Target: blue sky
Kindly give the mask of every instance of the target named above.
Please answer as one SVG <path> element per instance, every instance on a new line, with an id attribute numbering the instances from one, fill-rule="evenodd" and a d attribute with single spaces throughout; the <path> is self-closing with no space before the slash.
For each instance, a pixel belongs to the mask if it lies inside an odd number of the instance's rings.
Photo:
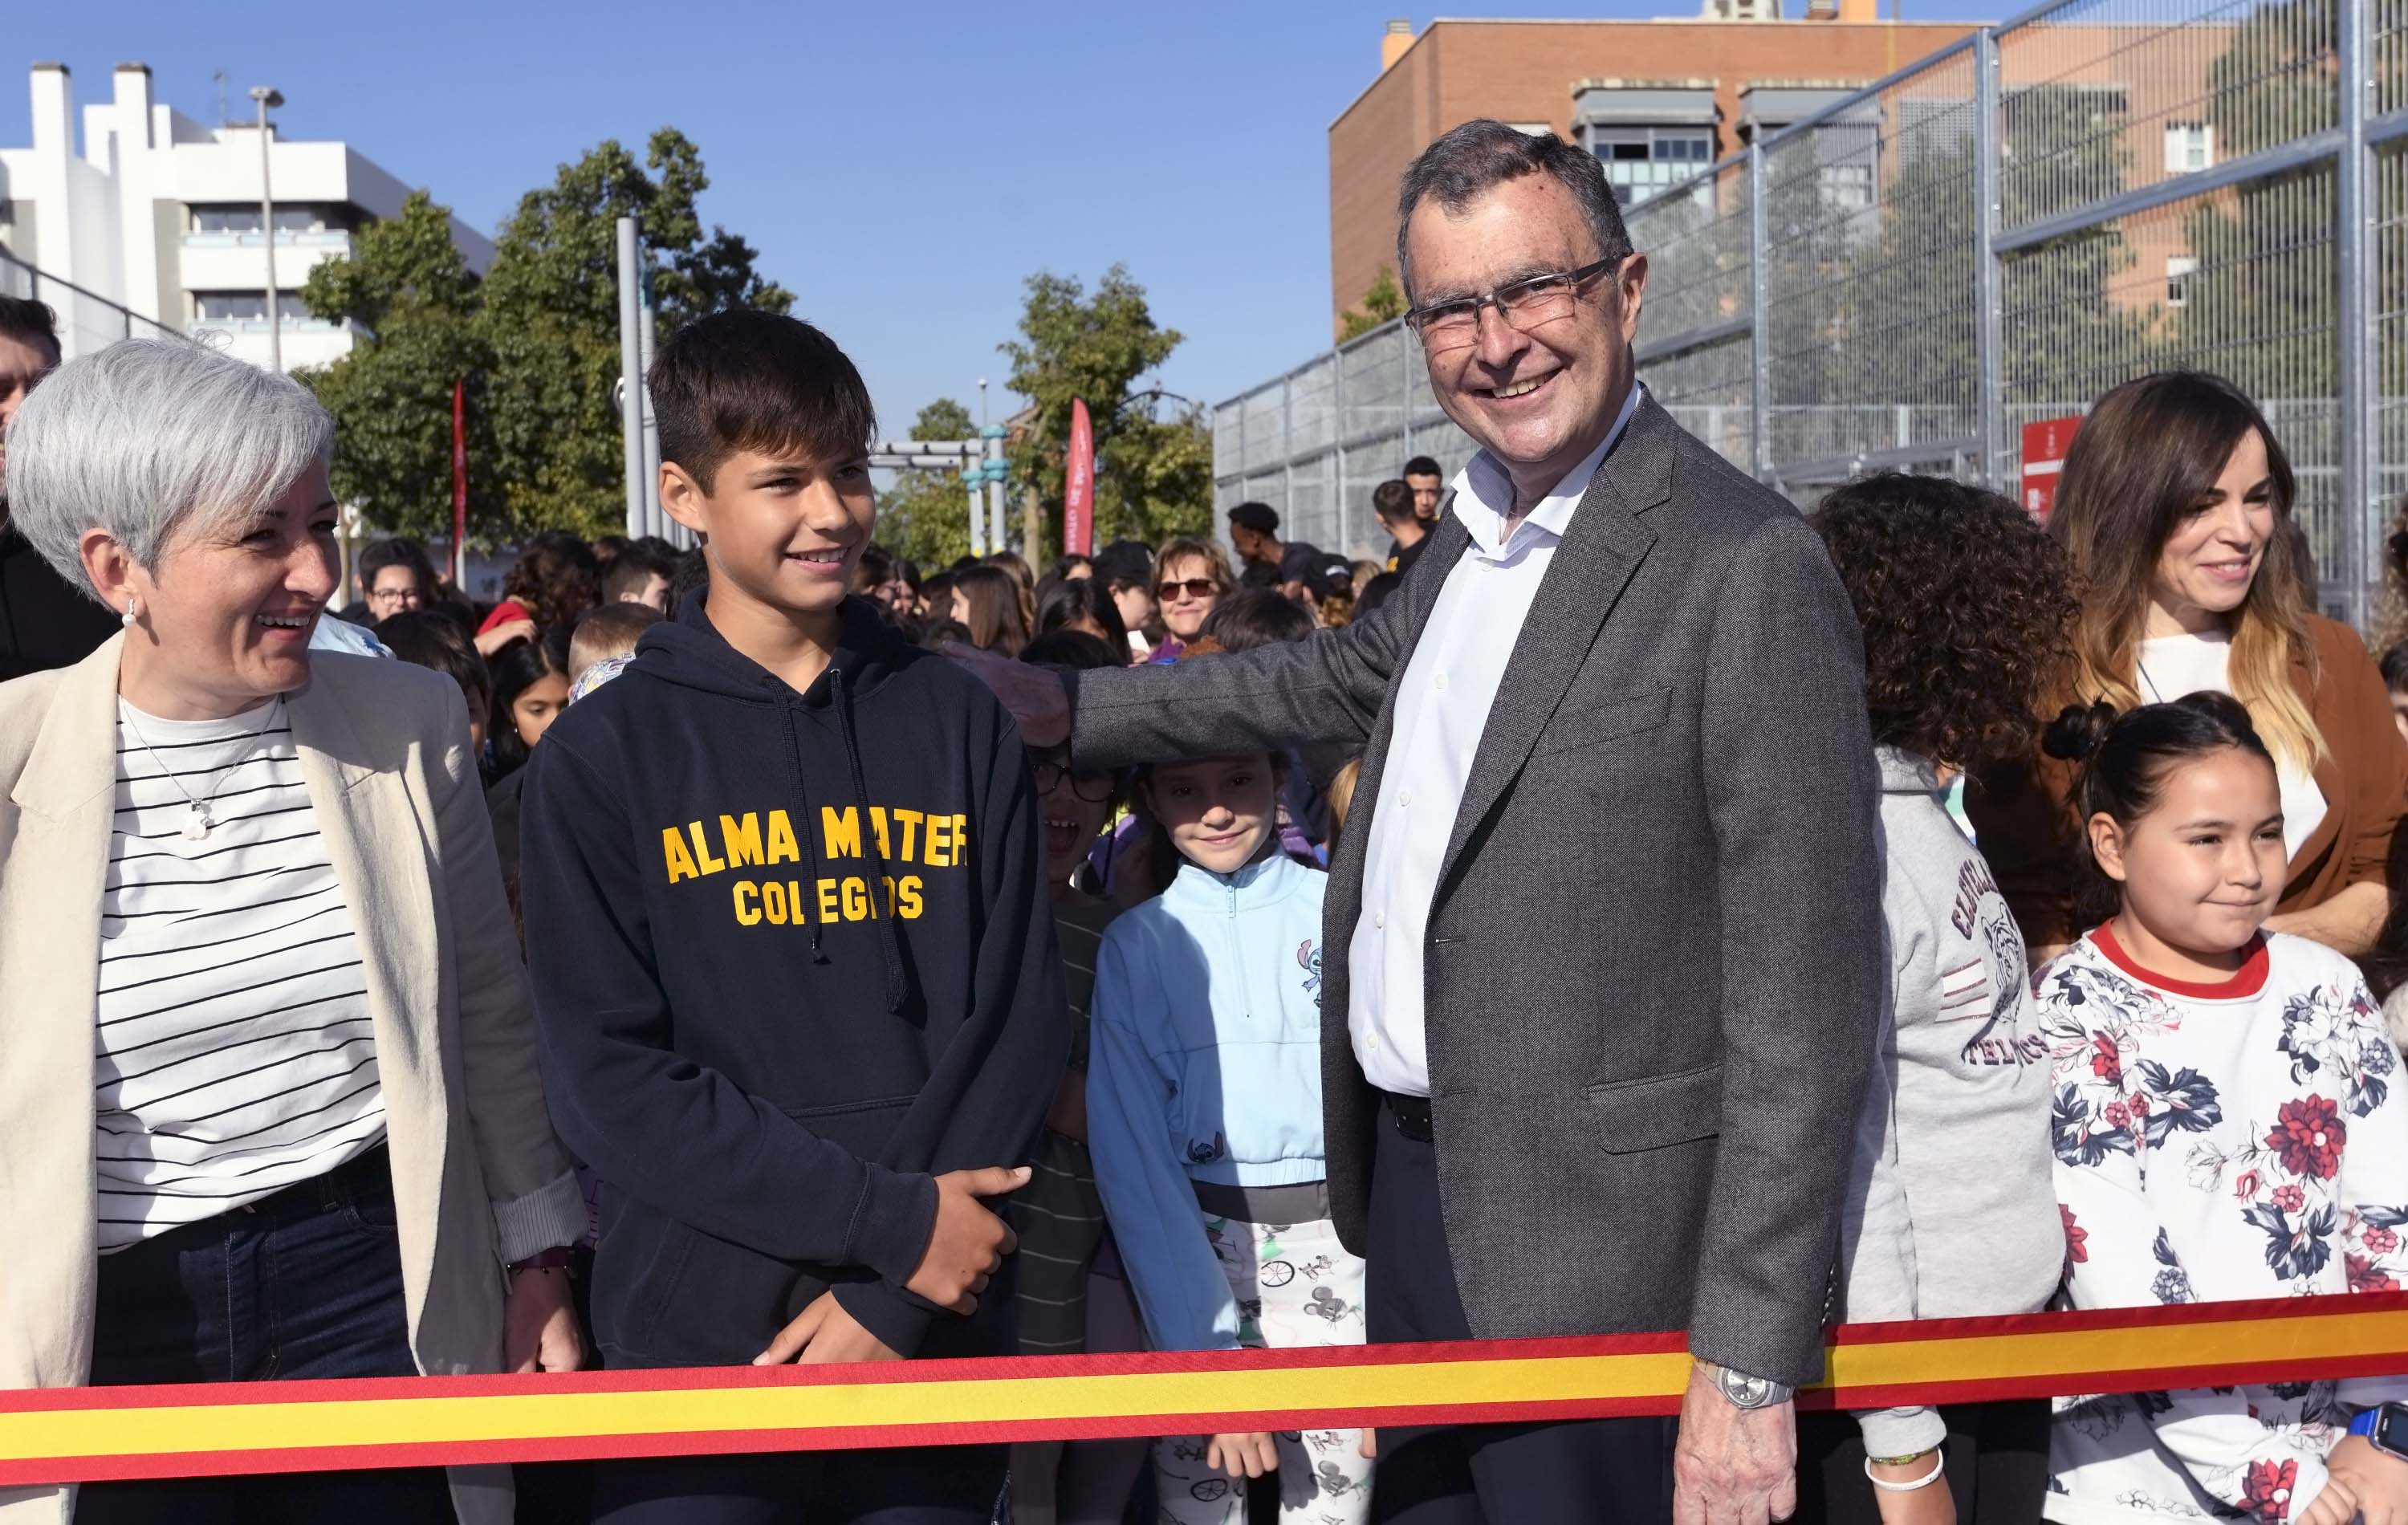
<path id="1" fill-rule="evenodd" d="M 0 144 L 29 141 L 23 66 L 37 59 L 68 63 L 80 102 L 104 97 L 115 62 L 148 62 L 160 97 L 204 122 L 217 117 L 216 70 L 225 69 L 238 113 L 249 84 L 272 83 L 289 98 L 279 119 L 288 137 L 343 139 L 488 232 L 560 163 L 606 137 L 638 145 L 654 126 L 673 123 L 698 143 L 713 180 L 703 212 L 754 242 L 765 268 L 857 358 L 891 432 L 940 394 L 975 405 L 980 377 L 1000 385 L 1025 276 L 1041 268 L 1091 280 L 1116 260 L 1147 287 L 1156 319 L 1187 336 L 1160 378 L 1169 391 L 1215 402 L 1302 360 L 1326 338 L 1326 126 L 1376 74 L 1380 35 L 1398 0 L 1219 0 L 1207 4 L 754 4 L 593 0 L 579 6 L 423 0 L 406 8 L 329 4 L 28 4 L 10 7 L 11 79 L 0 82 Z M 1690 11 L 1683 0 L 1594 0 L 1570 5 L 1453 0 L 1448 16 L 1641 16 Z M 1971 0 L 1909 0 L 1914 20 L 1986 17 L 1999 7 Z"/>

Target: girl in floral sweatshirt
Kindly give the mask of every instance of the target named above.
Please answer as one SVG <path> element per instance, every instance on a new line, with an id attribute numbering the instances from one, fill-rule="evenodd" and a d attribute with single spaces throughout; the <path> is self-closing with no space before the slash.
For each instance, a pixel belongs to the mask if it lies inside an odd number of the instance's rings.
<path id="1" fill-rule="evenodd" d="M 2408 1103 L 2399 1095 L 2400 1057 L 2355 965 L 2315 942 L 2261 930 L 2286 879 L 2284 820 L 2274 764 L 2240 703 L 2206 691 L 2115 716 L 2103 706 L 2068 711 L 2048 737 L 2053 755 L 2084 760 L 2074 788 L 2090 852 L 2114 912 L 2041 974 L 2042 1026 L 2052 1062 L 2055 1175 L 2068 1239 L 2067 1293 L 2075 1307 L 2125 1307 L 2394 1289 L 2408 1268 L 2400 1230 L 2408 1218 Z M 2388 1379 L 2286 1383 L 2095 1397 L 2060 1405 L 2046 1518 L 2074 1525 L 2229 1518 L 2344 1525 L 2354 1516 L 2397 1519 L 2408 1506 L 2408 1465 L 2346 1431 L 2356 1410 L 2408 1394 L 2408 1383 Z"/>

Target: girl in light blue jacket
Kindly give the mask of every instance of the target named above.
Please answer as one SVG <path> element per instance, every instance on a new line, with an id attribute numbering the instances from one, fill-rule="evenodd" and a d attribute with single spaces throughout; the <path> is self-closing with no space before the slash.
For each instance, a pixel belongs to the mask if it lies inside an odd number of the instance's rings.
<path id="1" fill-rule="evenodd" d="M 1093 1002 L 1088 1091 L 1090 1143 L 1100 1195 L 1154 1349 L 1212 1350 L 1362 1344 L 1364 1264 L 1342 1248 L 1330 1219 L 1323 1144 L 1320 1057 L 1323 874 L 1281 854 L 1275 827 L 1280 772 L 1272 757 L 1255 755 L 1156 766 L 1140 786 L 1164 840 L 1182 860 L 1166 892 L 1115 920 L 1102 942 Z M 1247 1477 L 1279 1472 L 1283 1525 L 1357 1525 L 1369 1517 L 1370 1463 L 1359 1457 L 1359 1431 L 1165 1437 L 1154 1445 L 1160 1510 L 1175 1525 L 1242 1525 Z"/>

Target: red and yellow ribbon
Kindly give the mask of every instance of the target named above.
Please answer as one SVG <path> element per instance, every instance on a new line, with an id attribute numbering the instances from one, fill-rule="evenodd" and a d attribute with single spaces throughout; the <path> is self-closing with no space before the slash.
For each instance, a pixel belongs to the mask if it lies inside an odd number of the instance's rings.
<path id="1" fill-rule="evenodd" d="M 0 1485 L 349 1468 L 931 1445 L 1407 1424 L 1507 1422 L 1677 1413 L 1691 1368 L 1683 1335 L 1667 1333 L 1412 1345 L 939 1361 L 838 1367 L 717 1368 L 562 1374 L 318 1381 L 0 1392 Z M 1823 1382 L 1799 1393 L 1800 1407 L 1858 1407 L 2408 1374 L 2408 1292 L 1846 1327 L 1832 1331 Z"/>

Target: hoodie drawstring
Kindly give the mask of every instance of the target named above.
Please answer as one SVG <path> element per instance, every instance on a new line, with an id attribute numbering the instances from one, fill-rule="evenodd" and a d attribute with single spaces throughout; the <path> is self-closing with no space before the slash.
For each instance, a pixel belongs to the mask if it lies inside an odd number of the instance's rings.
<path id="1" fill-rule="evenodd" d="M 863 767 L 853 724 L 851 701 L 841 668 L 830 669 L 831 703 L 848 764 L 854 805 L 862 819 L 877 868 L 869 888 L 872 914 L 878 923 L 885 969 L 888 1013 L 901 1013 L 908 994 L 908 984 L 897 933 L 895 928 L 894 900 L 890 899 L 886 915 L 876 916 L 876 899 L 891 880 L 883 833 L 878 830 L 867 801 Z"/>
<path id="2" fill-rule="evenodd" d="M 790 773 L 790 781 L 796 804 L 802 842 L 812 884 L 818 881 L 817 825 L 810 816 L 799 741 L 796 732 L 797 718 L 793 702 L 782 698 L 779 700 Z M 815 914 L 810 917 L 810 947 L 814 964 L 824 965 L 830 962 L 822 948 L 821 918 Z"/>

